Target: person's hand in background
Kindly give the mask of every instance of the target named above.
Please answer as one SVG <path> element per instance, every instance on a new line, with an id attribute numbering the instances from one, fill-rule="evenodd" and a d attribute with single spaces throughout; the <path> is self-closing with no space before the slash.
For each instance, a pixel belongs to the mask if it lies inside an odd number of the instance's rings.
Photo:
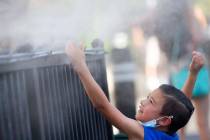
<path id="1" fill-rule="evenodd" d="M 189 69 L 191 74 L 197 75 L 200 69 L 203 67 L 204 63 L 204 57 L 200 52 L 194 51 L 193 51 L 192 55 L 192 59 Z"/>

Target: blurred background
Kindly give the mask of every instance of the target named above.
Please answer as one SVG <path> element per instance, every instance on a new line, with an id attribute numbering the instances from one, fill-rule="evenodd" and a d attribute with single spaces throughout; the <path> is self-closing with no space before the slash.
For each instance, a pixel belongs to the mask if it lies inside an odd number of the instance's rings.
<path id="1" fill-rule="evenodd" d="M 189 64 L 192 50 L 198 50 L 202 52 L 206 55 L 206 67 L 208 72 L 210 56 L 210 0 L 175 0 L 177 1 L 165 0 L 96 0 L 0 0 L 0 55 L 11 55 L 19 53 L 42 51 L 63 50 L 68 41 L 84 42 L 88 49 L 90 42 L 97 37 L 104 41 L 104 46 L 107 53 L 106 58 L 107 78 L 109 86 L 110 101 L 114 104 L 127 116 L 134 118 L 137 109 L 141 99 L 147 96 L 149 92 L 156 88 L 161 84 L 165 83 L 169 83 L 173 84 L 173 74 L 177 72 L 183 67 Z M 199 134 L 195 112 L 186 129 L 187 139 L 198 139 Z M 205 100 L 204 111 L 207 112 L 205 116 L 208 118 L 209 110 L 209 102 L 208 95 L 204 95 Z M 204 117 L 205 123 L 199 126 L 210 124 Z M 114 133 L 116 134 L 120 132 L 114 128 Z M 208 86 L 208 82 L 203 81 L 202 83 Z M 202 106 L 198 103 L 198 107 Z"/>

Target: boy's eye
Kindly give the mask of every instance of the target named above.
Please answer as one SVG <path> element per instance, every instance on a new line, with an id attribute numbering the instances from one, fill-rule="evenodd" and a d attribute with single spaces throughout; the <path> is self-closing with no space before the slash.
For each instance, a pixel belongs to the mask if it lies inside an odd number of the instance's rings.
<path id="1" fill-rule="evenodd" d="M 149 102 L 153 104 L 153 100 L 149 97 L 151 96 L 147 96 L 147 100 L 149 100 Z"/>
<path id="2" fill-rule="evenodd" d="M 150 103 L 152 103 L 153 105 L 153 103 L 152 99 L 149 99 Z"/>
<path id="3" fill-rule="evenodd" d="M 152 99 L 150 98 L 149 97 L 149 102 L 152 103 L 153 103 Z"/>

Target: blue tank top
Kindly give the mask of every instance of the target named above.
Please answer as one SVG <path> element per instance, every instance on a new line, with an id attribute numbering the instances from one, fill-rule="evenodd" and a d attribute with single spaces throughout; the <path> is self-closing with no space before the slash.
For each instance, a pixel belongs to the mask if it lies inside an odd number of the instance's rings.
<path id="1" fill-rule="evenodd" d="M 178 136 L 175 132 L 173 135 L 169 135 L 161 131 L 154 129 L 156 128 L 148 127 L 144 127 L 144 140 L 179 140 Z"/>

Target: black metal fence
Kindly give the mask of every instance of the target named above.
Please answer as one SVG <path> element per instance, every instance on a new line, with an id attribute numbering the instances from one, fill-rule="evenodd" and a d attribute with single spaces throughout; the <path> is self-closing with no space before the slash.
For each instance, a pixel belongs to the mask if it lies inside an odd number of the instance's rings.
<path id="1" fill-rule="evenodd" d="M 79 79 L 75 72 L 73 70 L 65 54 L 61 53 L 49 53 L 23 54 L 8 56 L 0 56 L 0 140 L 112 140 L 112 127 L 93 107 L 87 97 Z M 86 52 L 87 63 L 93 76 L 105 92 L 108 93 L 106 77 L 106 73 L 104 59 L 104 54 L 102 50 L 95 49 Z"/>

